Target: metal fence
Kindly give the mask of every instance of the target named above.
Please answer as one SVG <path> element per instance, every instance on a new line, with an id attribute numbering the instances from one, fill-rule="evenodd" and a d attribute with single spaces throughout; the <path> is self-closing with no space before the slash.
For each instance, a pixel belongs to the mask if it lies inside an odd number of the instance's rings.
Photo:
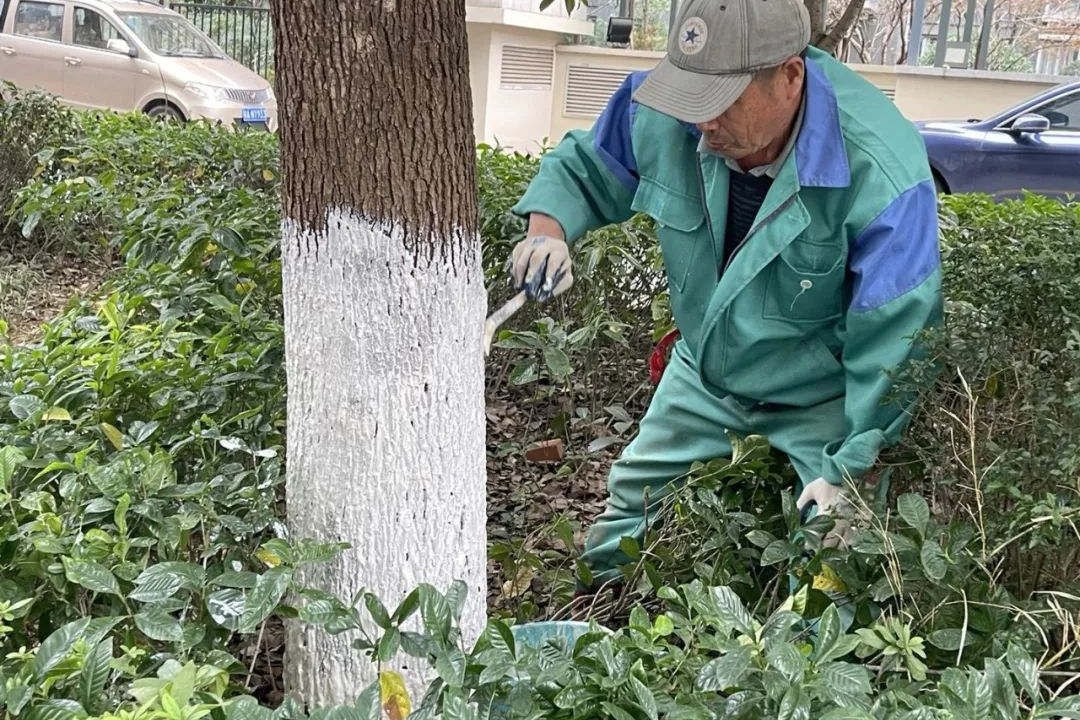
<path id="1" fill-rule="evenodd" d="M 274 64 L 273 32 L 269 7 L 246 4 L 208 4 L 192 1 L 177 2 L 166 0 L 162 4 L 183 15 L 197 27 L 209 36 L 231 57 L 261 75 L 268 78 L 272 76 Z"/>

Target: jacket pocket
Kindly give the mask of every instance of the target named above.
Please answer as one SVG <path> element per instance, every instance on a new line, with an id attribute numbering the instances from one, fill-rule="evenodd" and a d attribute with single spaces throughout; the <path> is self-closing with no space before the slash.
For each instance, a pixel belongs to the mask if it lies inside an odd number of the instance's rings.
<path id="1" fill-rule="evenodd" d="M 837 255 L 834 248 L 832 256 L 824 255 L 790 259 L 783 253 L 772 262 L 767 270 L 769 277 L 764 299 L 763 318 L 803 324 L 822 323 L 837 319 L 843 315 L 843 300 L 846 266 L 842 255 Z M 794 265 L 801 259 L 808 260 L 807 265 Z"/>
<path id="2" fill-rule="evenodd" d="M 669 281 L 669 287 L 676 292 L 682 292 L 692 269 L 705 257 L 704 252 L 709 249 L 702 228 L 704 224 L 704 212 L 699 198 L 676 193 L 655 182 L 643 177 L 631 206 L 633 210 L 647 214 L 656 221 L 657 232 Z"/>

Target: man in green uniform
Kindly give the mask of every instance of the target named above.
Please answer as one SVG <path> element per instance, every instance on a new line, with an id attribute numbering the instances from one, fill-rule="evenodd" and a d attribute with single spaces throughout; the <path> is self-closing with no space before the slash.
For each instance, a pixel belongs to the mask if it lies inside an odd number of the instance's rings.
<path id="1" fill-rule="evenodd" d="M 725 431 L 762 434 L 789 457 L 801 480 L 800 508 L 811 505 L 842 520 L 844 483 L 865 473 L 885 445 L 896 441 L 908 418 L 904 407 L 886 402 L 892 388 L 889 373 L 915 352 L 912 336 L 941 318 L 941 295 L 935 188 L 920 135 L 879 91 L 831 57 L 809 46 L 809 18 L 801 0 L 684 0 L 664 59 L 652 72 L 630 74 L 589 132 L 572 132 L 543 159 L 539 173 L 514 211 L 529 218 L 528 237 L 514 249 L 510 263 L 515 284 L 539 302 L 565 291 L 572 282 L 569 245 L 588 231 L 644 212 L 655 219 L 667 273 L 673 311 L 681 336 L 639 431 L 610 472 L 608 507 L 589 532 L 585 556 L 599 582 L 616 576 L 621 536 L 641 536 L 644 489 L 656 498 L 695 461 L 731 455 Z"/>

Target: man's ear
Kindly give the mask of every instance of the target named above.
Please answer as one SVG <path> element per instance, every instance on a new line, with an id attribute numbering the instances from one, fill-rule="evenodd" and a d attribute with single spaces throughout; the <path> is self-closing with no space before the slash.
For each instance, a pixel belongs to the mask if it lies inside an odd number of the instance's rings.
<path id="1" fill-rule="evenodd" d="M 780 67 L 780 72 L 784 79 L 784 85 L 785 91 L 789 98 L 793 98 L 799 94 L 802 90 L 805 74 L 805 65 L 802 57 L 794 56 L 785 61 Z"/>

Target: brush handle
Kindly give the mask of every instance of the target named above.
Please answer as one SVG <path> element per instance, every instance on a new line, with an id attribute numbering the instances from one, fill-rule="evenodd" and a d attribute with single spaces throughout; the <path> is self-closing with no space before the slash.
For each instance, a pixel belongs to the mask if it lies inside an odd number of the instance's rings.
<path id="1" fill-rule="evenodd" d="M 508 301 L 500 308 L 487 318 L 485 325 L 484 339 L 485 345 L 485 354 L 489 351 L 491 342 L 496 330 L 524 305 L 527 300 L 527 292 L 523 290 Z"/>

